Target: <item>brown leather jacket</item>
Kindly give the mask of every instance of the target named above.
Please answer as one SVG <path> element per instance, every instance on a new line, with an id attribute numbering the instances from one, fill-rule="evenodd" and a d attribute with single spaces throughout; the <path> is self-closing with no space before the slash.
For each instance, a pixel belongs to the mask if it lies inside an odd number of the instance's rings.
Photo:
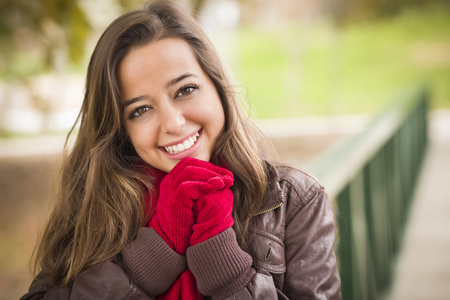
<path id="1" fill-rule="evenodd" d="M 270 183 L 259 212 L 254 218 L 249 232 L 248 245 L 252 261 L 252 277 L 246 281 L 245 286 L 233 291 L 225 299 L 340 299 L 340 279 L 336 264 L 334 249 L 336 233 L 333 212 L 323 187 L 312 177 L 300 171 L 284 166 L 270 166 Z M 33 281 L 28 293 L 20 299 L 155 299 L 142 291 L 130 278 L 117 261 L 107 261 L 88 269 L 78 275 L 72 287 L 60 288 L 50 280 L 38 277 Z M 223 299 L 224 297 L 213 297 L 211 299 Z"/>

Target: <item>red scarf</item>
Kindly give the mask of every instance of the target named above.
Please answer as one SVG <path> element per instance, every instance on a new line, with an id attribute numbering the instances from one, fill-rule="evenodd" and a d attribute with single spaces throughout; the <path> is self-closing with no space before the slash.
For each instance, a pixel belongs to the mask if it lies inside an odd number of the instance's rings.
<path id="1" fill-rule="evenodd" d="M 181 299 L 186 300 L 198 300 L 203 299 L 203 297 L 198 290 L 195 278 L 189 269 L 186 269 L 177 279 L 172 285 L 169 290 L 162 294 L 157 297 L 157 299 L 172 300 L 177 300 Z M 159 186 L 161 181 L 166 174 L 161 171 L 156 170 L 158 180 L 154 183 L 156 199 L 158 199 L 159 191 Z M 149 209 L 148 213 L 152 212 L 156 206 L 156 201 L 152 200 L 152 196 L 149 192 L 146 199 Z M 171 241 L 164 239 L 165 235 L 160 227 L 154 226 L 155 231 L 163 238 L 173 251 L 175 246 Z M 182 249 L 183 255 L 186 251 L 186 249 Z M 150 220 L 148 225 L 150 224 Z"/>

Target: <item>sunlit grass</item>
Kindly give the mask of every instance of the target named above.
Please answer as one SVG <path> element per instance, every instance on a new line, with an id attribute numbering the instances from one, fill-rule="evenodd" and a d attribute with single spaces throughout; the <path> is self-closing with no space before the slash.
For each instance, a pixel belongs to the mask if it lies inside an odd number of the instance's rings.
<path id="1" fill-rule="evenodd" d="M 450 11 L 436 9 L 425 11 L 406 11 L 395 18 L 337 28 L 326 22 L 317 22 L 313 24 L 280 25 L 276 28 L 241 28 L 238 32 L 237 57 L 233 58 L 233 68 L 239 81 L 243 85 L 255 115 L 260 118 L 267 118 L 321 114 L 376 112 L 402 88 L 416 82 L 426 81 L 432 89 L 433 97 L 432 107 L 450 107 Z"/>

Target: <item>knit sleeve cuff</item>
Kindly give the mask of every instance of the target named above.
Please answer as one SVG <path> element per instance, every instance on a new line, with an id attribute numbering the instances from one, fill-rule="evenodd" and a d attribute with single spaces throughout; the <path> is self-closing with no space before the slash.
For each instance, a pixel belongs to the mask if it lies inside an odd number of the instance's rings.
<path id="1" fill-rule="evenodd" d="M 199 290 L 203 295 L 212 296 L 215 298 L 221 299 L 226 297 L 245 287 L 250 281 L 256 271 L 251 267 L 252 261 L 251 256 L 241 249 L 237 242 L 235 233 L 233 229 L 229 228 L 216 236 L 201 243 L 187 249 L 187 259 L 188 267 L 195 276 Z"/>
<path id="2" fill-rule="evenodd" d="M 154 229 L 143 227 L 138 230 L 137 238 L 122 250 L 122 257 L 125 267 L 130 275 L 132 280 L 138 285 L 147 293 L 153 296 L 161 294 L 168 290 L 176 279 L 187 267 L 185 256 L 180 255 L 173 251 L 159 235 Z"/>

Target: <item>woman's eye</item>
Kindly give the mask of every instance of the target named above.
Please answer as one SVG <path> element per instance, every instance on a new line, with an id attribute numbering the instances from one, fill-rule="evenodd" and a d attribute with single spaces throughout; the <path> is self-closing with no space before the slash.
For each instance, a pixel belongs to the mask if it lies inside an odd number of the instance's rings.
<path id="1" fill-rule="evenodd" d="M 132 119 L 140 116 L 151 109 L 151 107 L 145 106 L 140 106 L 133 110 L 129 115 L 129 119 Z"/>
<path id="2" fill-rule="evenodd" d="M 189 86 L 182 87 L 177 94 L 177 98 L 179 96 L 183 96 L 190 95 L 194 90 L 198 89 L 198 86 L 194 85 L 187 85 Z"/>

